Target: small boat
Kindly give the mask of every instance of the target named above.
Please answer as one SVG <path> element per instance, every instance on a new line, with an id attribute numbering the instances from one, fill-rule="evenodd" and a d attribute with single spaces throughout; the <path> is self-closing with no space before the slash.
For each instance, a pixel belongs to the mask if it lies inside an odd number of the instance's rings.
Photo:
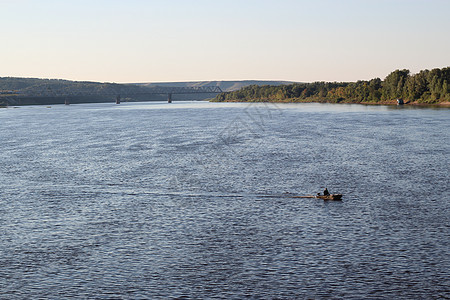
<path id="1" fill-rule="evenodd" d="M 286 197 L 293 198 L 311 198 L 327 200 L 342 200 L 342 194 L 331 194 L 329 195 L 307 195 L 303 196 L 297 195 L 286 195 Z"/>
<path id="2" fill-rule="evenodd" d="M 329 200 L 341 200 L 342 198 L 342 194 L 331 194 L 329 195 L 318 195 L 314 197 L 318 199 Z"/>

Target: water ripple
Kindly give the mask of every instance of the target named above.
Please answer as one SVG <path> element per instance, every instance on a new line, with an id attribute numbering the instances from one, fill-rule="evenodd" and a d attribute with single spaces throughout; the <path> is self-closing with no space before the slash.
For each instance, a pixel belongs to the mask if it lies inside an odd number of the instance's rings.
<path id="1" fill-rule="evenodd" d="M 11 299 L 37 298 L 162 299 L 170 298 L 273 299 L 429 299 L 450 298 L 449 225 L 450 208 L 447 199 L 449 154 L 448 110 L 408 110 L 346 105 L 292 104 L 280 105 L 187 103 L 126 103 L 120 106 L 102 104 L 55 106 L 50 110 L 37 107 L 2 111 L 0 127 L 0 232 L 0 298 Z M 344 201 L 335 202 L 277 197 L 285 192 L 314 193 L 325 187 L 344 193 Z"/>

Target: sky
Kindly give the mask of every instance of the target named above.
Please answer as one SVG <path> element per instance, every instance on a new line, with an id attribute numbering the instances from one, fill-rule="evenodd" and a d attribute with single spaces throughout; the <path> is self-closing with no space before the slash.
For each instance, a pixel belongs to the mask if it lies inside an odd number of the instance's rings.
<path id="1" fill-rule="evenodd" d="M 382 79 L 395 69 L 409 69 L 413 74 L 423 69 L 450 67 L 450 0 L 214 0 L 0 0 L 0 77 L 21 77 L 56 78 L 83 81 L 116 82 L 121 83 L 220 80 L 282 80 L 303 82 L 324 81 L 346 81 L 367 80 L 378 77 Z"/>

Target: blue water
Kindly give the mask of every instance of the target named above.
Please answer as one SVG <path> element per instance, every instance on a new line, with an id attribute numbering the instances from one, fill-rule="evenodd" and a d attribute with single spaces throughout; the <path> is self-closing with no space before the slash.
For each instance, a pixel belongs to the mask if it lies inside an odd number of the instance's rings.
<path id="1" fill-rule="evenodd" d="M 263 104 L 178 102 L 172 103 L 140 103 L 37 106 L 0 109 L 0 299 L 72 298 L 121 299 L 214 298 L 299 299 L 427 299 L 450 298 L 450 208 L 449 199 L 450 109 L 320 104 Z M 343 202 L 282 197 L 285 192 L 307 195 L 322 191 L 325 186 L 332 192 L 344 193 Z"/>

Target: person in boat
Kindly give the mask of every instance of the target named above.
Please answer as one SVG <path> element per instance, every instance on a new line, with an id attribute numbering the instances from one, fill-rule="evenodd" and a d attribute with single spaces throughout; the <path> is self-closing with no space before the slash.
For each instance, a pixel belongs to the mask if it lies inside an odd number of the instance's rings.
<path id="1" fill-rule="evenodd" d="M 323 192 L 324 196 L 326 196 L 330 195 L 330 194 L 327 188 L 325 188 Z"/>

